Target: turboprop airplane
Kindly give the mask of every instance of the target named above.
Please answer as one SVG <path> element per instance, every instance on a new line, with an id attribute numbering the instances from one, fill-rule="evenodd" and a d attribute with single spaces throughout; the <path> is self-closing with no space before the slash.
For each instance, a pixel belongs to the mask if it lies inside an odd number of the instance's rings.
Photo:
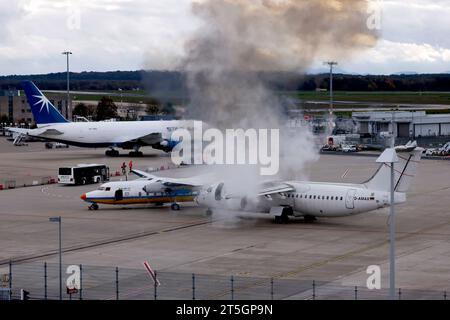
<path id="1" fill-rule="evenodd" d="M 277 223 L 283 223 L 288 221 L 290 216 L 303 216 L 306 221 L 314 221 L 318 217 L 340 217 L 363 213 L 389 206 L 390 202 L 390 179 L 391 173 L 390 164 L 382 163 L 371 179 L 359 184 L 314 182 L 302 181 L 269 182 L 261 185 L 256 195 L 228 194 L 224 182 L 217 183 L 201 191 L 195 201 L 200 205 L 206 207 L 209 213 L 216 209 L 265 213 L 272 215 Z M 399 161 L 394 164 L 395 180 L 394 204 L 406 202 L 406 193 L 409 189 L 416 173 L 423 149 L 416 147 L 416 143 L 410 143 L 405 146 L 395 147 Z M 383 154 L 378 158 L 382 159 Z"/>
<path id="2" fill-rule="evenodd" d="M 207 181 L 205 176 L 201 176 L 188 178 L 171 178 L 155 176 L 142 171 L 134 169 L 130 171 L 140 177 L 135 180 L 110 182 L 103 184 L 96 190 L 81 195 L 81 199 L 91 204 L 89 210 L 99 210 L 99 204 L 121 205 L 138 204 L 146 204 L 153 203 L 157 205 L 162 205 L 165 203 L 171 203 L 171 210 L 180 210 L 179 202 L 192 202 Z"/>
<path id="3" fill-rule="evenodd" d="M 128 154 L 131 156 L 142 156 L 143 154 L 139 149 L 144 146 L 149 146 L 169 153 L 179 141 L 170 140 L 171 132 L 179 128 L 185 128 L 189 127 L 189 121 L 180 121 L 176 120 L 164 121 L 126 121 L 74 122 L 70 122 L 61 115 L 61 114 L 41 91 L 30 81 L 21 82 L 23 87 L 34 118 L 38 128 L 32 129 L 8 128 L 10 131 L 49 141 L 60 142 L 65 144 L 83 147 L 98 148 L 110 148 L 104 153 L 108 156 L 118 156 L 119 152 L 114 148 L 121 148 L 127 150 L 133 150 Z"/>

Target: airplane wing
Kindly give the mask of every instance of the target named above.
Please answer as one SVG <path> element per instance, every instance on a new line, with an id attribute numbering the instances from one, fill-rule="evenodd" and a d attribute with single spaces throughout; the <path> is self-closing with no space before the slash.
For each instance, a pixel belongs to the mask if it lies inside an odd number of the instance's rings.
<path id="1" fill-rule="evenodd" d="M 200 187 L 205 185 L 211 182 L 214 176 L 207 174 L 203 175 L 194 177 L 186 178 L 173 178 L 156 176 L 140 170 L 132 169 L 131 172 L 135 174 L 139 177 L 149 180 L 154 180 L 152 179 L 158 180 L 163 184 L 167 186 L 187 186 Z"/>
<path id="2" fill-rule="evenodd" d="M 272 182 L 268 182 L 262 183 L 259 192 L 255 195 L 260 196 L 268 196 L 282 193 L 286 192 L 290 192 L 295 190 L 295 188 L 286 183 L 282 182 L 276 182 L 270 181 Z M 224 199 L 241 198 L 242 194 L 235 193 L 229 193 L 224 195 Z"/>
<path id="3" fill-rule="evenodd" d="M 146 144 L 151 145 L 158 143 L 162 141 L 162 134 L 160 133 L 153 133 L 140 137 L 134 140 L 138 140 Z"/>
<path id="4" fill-rule="evenodd" d="M 154 179 L 158 178 L 157 176 L 149 174 L 149 173 L 139 170 L 135 169 L 133 169 L 130 171 L 139 177 L 142 178 L 150 179 Z"/>
<path id="5" fill-rule="evenodd" d="M 175 178 L 157 177 L 165 184 L 163 185 L 171 186 L 182 185 L 196 187 L 201 187 L 210 183 L 212 175 L 205 174 L 207 175 L 195 176 L 197 177 L 181 178 Z"/>
<path id="6" fill-rule="evenodd" d="M 278 194 L 286 192 L 290 192 L 295 190 L 295 188 L 288 184 L 284 183 L 277 183 L 265 188 L 264 188 L 259 191 L 258 196 L 265 196 L 269 195 Z"/>

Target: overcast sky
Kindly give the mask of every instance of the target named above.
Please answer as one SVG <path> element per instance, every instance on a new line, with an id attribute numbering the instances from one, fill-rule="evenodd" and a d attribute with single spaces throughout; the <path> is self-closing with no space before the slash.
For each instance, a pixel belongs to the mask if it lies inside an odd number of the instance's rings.
<path id="1" fill-rule="evenodd" d="M 62 51 L 69 50 L 74 53 L 71 57 L 71 71 L 95 71 L 153 69 L 171 69 L 183 55 L 184 42 L 200 24 L 190 12 L 191 0 L 20 0 L 14 1 L 0 0 L 0 74 L 32 74 L 65 71 L 65 58 L 61 55 Z M 433 73 L 450 71 L 450 0 L 383 0 L 382 7 L 381 37 L 376 47 L 347 61 L 340 61 L 340 69 L 346 72 L 380 74 L 412 71 Z M 318 60 L 310 69 L 314 71 L 320 68 L 321 64 Z"/>

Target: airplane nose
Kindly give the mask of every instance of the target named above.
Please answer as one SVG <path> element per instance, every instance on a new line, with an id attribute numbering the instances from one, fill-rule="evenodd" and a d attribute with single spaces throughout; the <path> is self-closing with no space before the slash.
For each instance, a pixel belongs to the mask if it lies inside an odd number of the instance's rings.
<path id="1" fill-rule="evenodd" d="M 86 193 L 85 193 L 80 196 L 80 197 L 82 200 L 86 200 Z"/>

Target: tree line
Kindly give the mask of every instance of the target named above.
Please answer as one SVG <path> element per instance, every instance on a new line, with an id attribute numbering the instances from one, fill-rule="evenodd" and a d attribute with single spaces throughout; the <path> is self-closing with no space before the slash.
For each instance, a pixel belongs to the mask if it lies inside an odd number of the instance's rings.
<path id="1" fill-rule="evenodd" d="M 70 73 L 71 85 L 71 90 L 92 90 L 96 91 L 115 90 L 135 90 L 140 89 L 161 99 L 168 96 L 188 94 L 185 74 L 175 71 L 149 71 L 140 70 L 134 71 L 88 72 Z M 350 91 L 450 91 L 450 74 L 423 74 L 401 75 L 368 75 L 334 74 L 334 86 L 335 90 Z M 277 91 L 293 91 L 297 90 L 308 91 L 329 88 L 329 74 L 302 75 L 290 72 L 259 72 L 254 75 L 259 78 L 270 88 Z M 5 90 L 12 88 L 20 88 L 20 80 L 33 80 L 42 90 L 66 90 L 66 72 L 39 75 L 13 75 L 0 77 L 0 89 Z"/>
<path id="2" fill-rule="evenodd" d="M 110 119 L 115 118 L 120 118 L 118 114 L 118 108 L 111 97 L 103 96 L 97 104 L 98 105 L 87 104 L 80 102 L 75 105 L 72 111 L 73 116 L 78 116 L 83 117 L 97 121 L 101 121 Z M 171 103 L 167 103 L 163 104 L 154 98 L 153 103 L 147 105 L 145 112 L 150 115 L 166 115 L 175 116 L 175 109 Z M 127 116 L 123 120 L 136 120 L 135 115 L 129 115 L 127 112 Z"/>

